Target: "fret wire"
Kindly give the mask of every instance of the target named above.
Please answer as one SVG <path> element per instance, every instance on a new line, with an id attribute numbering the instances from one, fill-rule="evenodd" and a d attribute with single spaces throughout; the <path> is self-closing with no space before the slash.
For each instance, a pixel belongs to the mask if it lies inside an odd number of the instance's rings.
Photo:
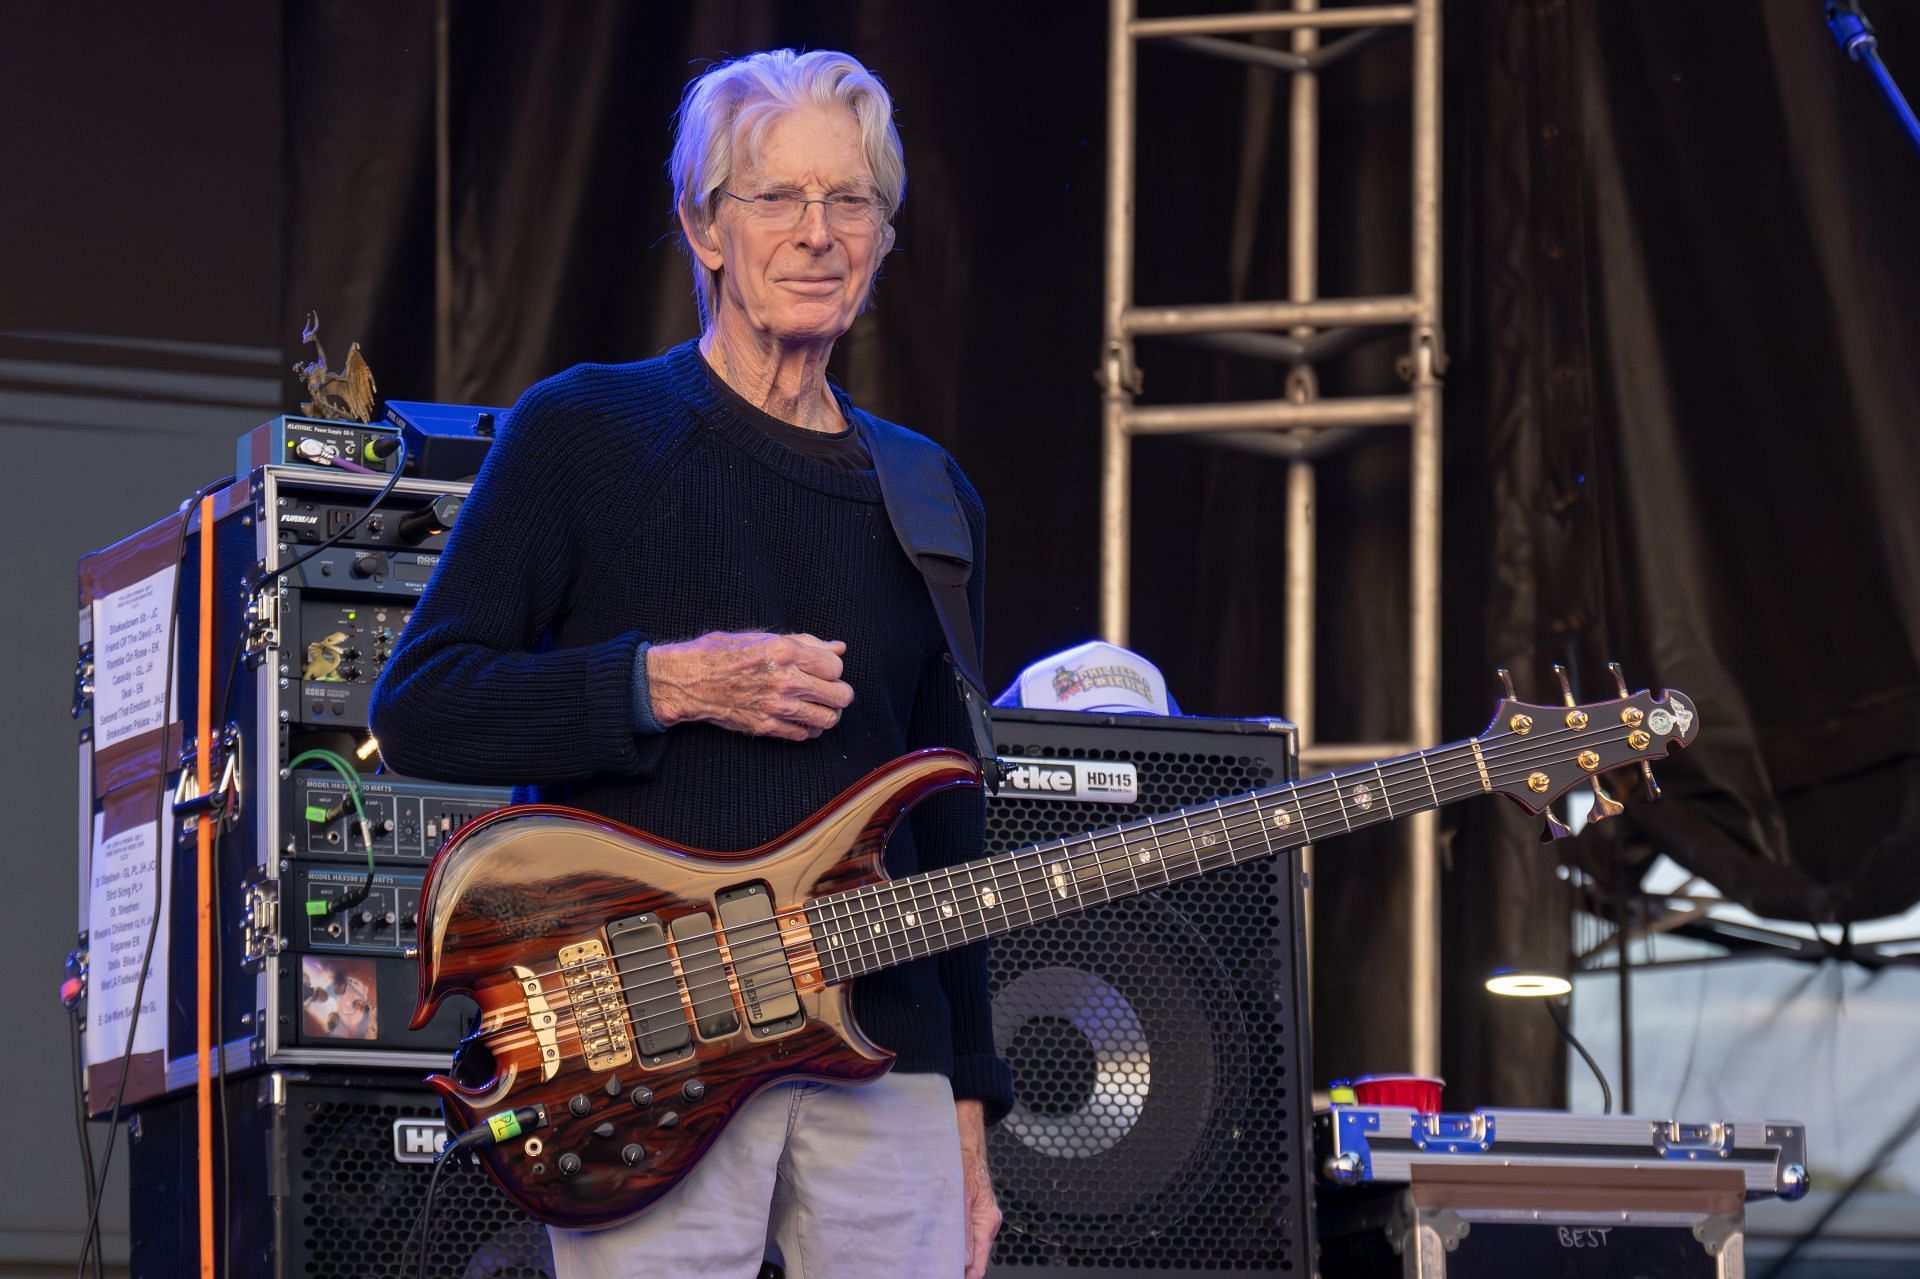
<path id="1" fill-rule="evenodd" d="M 877 945 L 885 948 L 886 957 L 881 967 L 889 967 L 898 963 L 899 957 L 895 941 L 895 925 L 899 918 L 897 896 L 891 884 L 883 883 L 872 886 L 876 918 L 874 924 Z"/>
<path id="2" fill-rule="evenodd" d="M 1094 853 L 1096 877 L 1095 881 L 1100 893 L 1100 904 L 1109 904 L 1116 899 L 1115 867 L 1110 862 L 1109 854 L 1117 843 L 1119 851 L 1119 863 L 1122 868 L 1126 865 L 1124 835 L 1117 840 L 1110 834 L 1098 839 L 1090 839 L 1086 841 Z M 1126 889 L 1122 886 L 1118 896 L 1127 896 Z"/>
<path id="3" fill-rule="evenodd" d="M 857 949 L 857 938 L 853 933 L 851 922 L 851 906 L 846 893 L 836 895 L 835 912 L 837 916 L 836 937 L 836 958 L 843 968 L 845 976 L 852 977 L 860 971 L 861 964 Z"/>
<path id="4" fill-rule="evenodd" d="M 802 909 L 815 941 L 814 949 L 820 960 L 824 981 L 833 982 L 841 979 L 826 939 L 830 934 L 825 922 L 825 913 L 816 914 L 815 907 L 821 907 L 823 912 L 828 909 L 827 900 L 822 900 L 809 903 Z"/>
<path id="5" fill-rule="evenodd" d="M 1265 845 L 1266 855 L 1271 856 L 1276 853 L 1271 837 L 1271 828 L 1264 808 L 1258 796 L 1252 798 L 1252 806 L 1254 810 L 1254 817 Z"/>
<path id="6" fill-rule="evenodd" d="M 1237 865 L 1240 859 L 1235 850 L 1233 834 L 1226 822 L 1226 806 L 1229 800 L 1213 800 L 1214 815 L 1221 825 L 1221 837 L 1224 842 L 1228 865 Z"/>
<path id="7" fill-rule="evenodd" d="M 1123 864 L 1129 874 L 1132 886 L 1132 894 L 1137 895 L 1142 891 L 1137 873 L 1135 860 L 1128 836 L 1124 829 L 1120 833 L 1121 856 Z"/>
<path id="8" fill-rule="evenodd" d="M 933 906 L 940 921 L 943 949 L 952 949 L 955 945 L 951 939 L 951 924 L 958 916 L 957 896 L 958 892 L 958 883 L 954 867 L 948 867 L 939 872 L 945 882 L 944 896 L 937 888 Z M 964 945 L 964 926 L 961 934 Z"/>
<path id="9" fill-rule="evenodd" d="M 1074 862 L 1075 854 L 1070 850 L 1069 841 L 1062 839 L 1060 843 L 1066 883 L 1073 893 L 1076 911 L 1084 910 L 1086 905 L 1080 880 L 1080 873 Z M 1064 906 L 1065 897 L 1061 898 Z"/>
<path id="10" fill-rule="evenodd" d="M 1427 762 L 1427 753 L 1424 749 L 1416 753 L 1417 757 L 1425 773 L 1425 778 L 1436 809 L 1442 805 L 1434 783 L 1431 769 Z"/>
<path id="11" fill-rule="evenodd" d="M 917 874 L 896 882 L 896 895 L 904 894 L 907 908 L 902 917 L 902 934 L 905 947 L 910 957 L 919 958 L 931 952 L 924 934 L 925 920 L 924 912 L 918 895 L 923 877 Z"/>
<path id="12" fill-rule="evenodd" d="M 972 912 L 979 922 L 981 938 L 968 937 L 967 912 L 961 912 L 962 934 L 967 943 L 983 939 L 990 934 L 985 921 L 986 903 L 975 877 L 972 863 L 963 863 L 961 868 L 966 874 L 973 903 Z"/>
<path id="13" fill-rule="evenodd" d="M 836 934 L 836 953 L 846 965 L 846 977 L 856 976 L 862 964 L 857 951 L 858 940 L 851 931 L 851 904 L 847 899 L 847 894 L 836 894 L 834 901 L 839 922 Z"/>
<path id="14" fill-rule="evenodd" d="M 1333 793 L 1339 805 L 1340 814 L 1347 833 L 1351 833 L 1353 829 L 1346 806 L 1344 796 L 1341 794 L 1343 775 L 1337 772 L 1331 775 Z"/>
<path id="15" fill-rule="evenodd" d="M 1019 866 L 1020 853 L 1016 852 L 1010 860 L 1014 879 L 1019 888 L 1023 909 L 1027 917 L 1027 924 L 1030 925 L 1039 921 L 1039 917 L 1036 913 L 1028 886 L 1029 872 Z"/>
<path id="16" fill-rule="evenodd" d="M 886 966 L 880 955 L 880 940 L 885 921 L 879 916 L 878 894 L 873 886 L 861 889 L 863 918 L 862 931 L 872 957 L 874 971 Z"/>
<path id="17" fill-rule="evenodd" d="M 863 901 L 864 890 L 856 889 L 848 893 L 846 901 L 846 911 L 849 930 L 848 939 L 852 946 L 854 958 L 861 974 L 874 970 L 869 961 L 867 928 L 864 918 L 865 909 Z"/>
<path id="18" fill-rule="evenodd" d="M 1394 819 L 1393 807 L 1391 802 L 1390 787 L 1378 761 L 1376 761 L 1373 766 L 1382 791 L 1382 800 L 1386 807 L 1389 822 Z"/>
<path id="19" fill-rule="evenodd" d="M 1198 842 L 1193 833 L 1190 823 L 1184 810 L 1177 810 L 1177 815 L 1184 831 L 1187 848 L 1193 859 L 1195 867 L 1195 874 L 1199 872 Z"/>

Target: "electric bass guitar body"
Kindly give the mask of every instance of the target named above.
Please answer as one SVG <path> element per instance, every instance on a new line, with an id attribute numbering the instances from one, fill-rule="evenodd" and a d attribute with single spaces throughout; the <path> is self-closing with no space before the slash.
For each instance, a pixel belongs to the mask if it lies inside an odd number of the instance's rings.
<path id="1" fill-rule="evenodd" d="M 582 1229 L 615 1224 L 646 1208 L 684 1177 L 749 1098 L 784 1079 L 866 1082 L 888 1071 L 894 1055 L 866 1039 L 851 1014 L 851 983 L 828 984 L 804 905 L 811 900 L 879 885 L 887 837 L 902 814 L 933 791 L 980 781 L 975 761 L 954 751 L 930 750 L 892 761 L 776 843 L 736 855 L 689 850 L 593 814 L 558 806 L 524 805 L 498 810 L 467 825 L 434 862 L 421 894 L 419 1027 L 449 993 L 466 993 L 481 1007 L 469 1042 L 484 1065 L 428 1078 L 457 1126 L 467 1129 L 504 1110 L 540 1107 L 546 1122 L 479 1152 L 501 1185 L 526 1211 L 549 1224 Z"/>
<path id="2" fill-rule="evenodd" d="M 857 977 L 1228 866 L 1483 794 L 1502 793 L 1545 819 L 1548 838 L 1567 834 L 1547 805 L 1576 786 L 1592 786 L 1591 822 L 1623 811 L 1600 786 L 1599 774 L 1637 763 L 1653 796 L 1651 761 L 1693 741 L 1699 727 L 1694 706 L 1682 693 L 1629 693 L 1620 681 L 1618 699 L 1581 706 L 1522 704 L 1509 692 L 1480 736 L 895 880 L 881 864 L 888 835 L 911 806 L 940 789 L 980 784 L 976 762 L 954 750 L 922 750 L 876 769 L 780 841 L 732 855 L 687 849 L 578 809 L 533 805 L 504 808 L 467 824 L 440 849 L 421 891 L 418 1028 L 449 994 L 471 995 L 480 1010 L 449 1075 L 429 1078 L 462 1131 L 487 1123 L 494 1138 L 478 1154 L 508 1195 L 539 1220 L 571 1229 L 609 1226 L 641 1213 L 685 1177 L 749 1098 L 784 1079 L 867 1082 L 888 1070 L 893 1055 L 861 1034 L 848 1002 Z"/>

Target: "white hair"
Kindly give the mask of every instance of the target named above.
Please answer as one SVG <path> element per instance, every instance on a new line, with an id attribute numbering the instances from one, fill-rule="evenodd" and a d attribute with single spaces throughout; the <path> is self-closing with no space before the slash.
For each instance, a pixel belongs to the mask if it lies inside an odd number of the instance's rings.
<path id="1" fill-rule="evenodd" d="M 894 124 L 892 100 L 879 79 L 851 55 L 838 51 L 777 49 L 719 63 L 688 84 L 677 113 L 675 140 L 669 164 L 676 208 L 686 224 L 703 236 L 716 218 L 716 193 L 733 181 L 742 156 L 755 157 L 770 127 L 784 115 L 811 107 L 840 108 L 850 112 L 860 129 L 862 148 L 876 193 L 888 204 L 890 218 L 904 200 L 906 176 L 902 146 Z M 702 329 L 710 327 L 718 289 L 718 271 L 708 269 L 693 252 L 682 231 L 682 247 L 688 249 Z"/>

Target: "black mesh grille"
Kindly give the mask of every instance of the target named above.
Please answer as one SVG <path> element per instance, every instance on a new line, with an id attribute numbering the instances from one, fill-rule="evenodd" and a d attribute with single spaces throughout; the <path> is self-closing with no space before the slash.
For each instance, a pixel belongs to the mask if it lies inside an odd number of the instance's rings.
<path id="1" fill-rule="evenodd" d="M 995 942 L 991 961 L 996 1041 L 1016 1072 L 1016 1110 L 990 1136 L 994 1181 L 1007 1220 L 993 1253 L 997 1273 L 1056 1266 L 1173 1271 L 1310 1274 L 1305 1136 L 1295 1085 L 1305 1077 L 1304 1040 L 1296 1021 L 1296 860 L 1289 856 L 1236 867 L 1009 935 Z M 1002 797 L 988 801 L 988 849 L 1004 851 L 1267 785 L 1291 777 L 1290 737 L 1111 725 L 1023 724 L 1000 712 L 995 723 L 1003 755 L 1130 760 L 1139 771 L 1140 801 L 1130 806 Z"/>
<path id="2" fill-rule="evenodd" d="M 437 1101 L 425 1090 L 305 1087 L 295 1084 L 289 1089 L 288 1140 L 294 1160 L 292 1206 L 299 1214 L 285 1273 L 323 1279 L 413 1279 L 417 1255 L 407 1244 L 425 1198 L 430 1166 L 397 1162 L 394 1152 L 394 1119 L 439 1116 Z M 546 1230 L 512 1205 L 480 1168 L 469 1165 L 444 1169 L 434 1196 L 429 1273 L 436 1279 L 553 1279 L 553 1266 Z"/>

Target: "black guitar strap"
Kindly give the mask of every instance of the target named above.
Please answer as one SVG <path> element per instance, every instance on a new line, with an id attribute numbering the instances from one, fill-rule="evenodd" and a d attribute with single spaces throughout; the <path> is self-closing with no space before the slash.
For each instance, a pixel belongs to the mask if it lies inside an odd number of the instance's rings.
<path id="1" fill-rule="evenodd" d="M 889 519 L 907 557 L 921 570 L 946 639 L 955 680 L 972 726 L 977 755 L 989 793 L 997 792 L 1002 770 L 993 743 L 981 656 L 976 641 L 967 588 L 974 568 L 972 537 L 949 476 L 945 451 L 925 436 L 867 415 L 858 419 L 880 484 Z"/>

